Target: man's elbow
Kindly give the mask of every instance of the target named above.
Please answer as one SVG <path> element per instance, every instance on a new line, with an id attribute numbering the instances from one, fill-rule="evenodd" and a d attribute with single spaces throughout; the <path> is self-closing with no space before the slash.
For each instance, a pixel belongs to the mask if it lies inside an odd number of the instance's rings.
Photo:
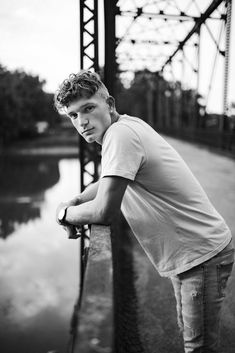
<path id="1" fill-rule="evenodd" d="M 119 214 L 119 210 L 107 209 L 103 209 L 105 210 L 100 210 L 98 218 L 99 219 L 99 223 L 105 225 L 110 225 L 117 219 Z"/>

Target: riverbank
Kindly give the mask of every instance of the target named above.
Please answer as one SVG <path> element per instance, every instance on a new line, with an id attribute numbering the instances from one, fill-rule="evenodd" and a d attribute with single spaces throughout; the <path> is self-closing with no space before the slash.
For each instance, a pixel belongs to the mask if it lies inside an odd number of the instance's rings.
<path id="1" fill-rule="evenodd" d="M 19 155 L 48 156 L 54 156 L 77 157 L 78 153 L 79 138 L 76 132 L 72 127 L 62 126 L 57 127 L 49 130 L 45 133 L 35 137 L 22 140 L 15 141 L 10 145 L 5 147 L 1 149 L 1 154 L 5 156 Z"/>

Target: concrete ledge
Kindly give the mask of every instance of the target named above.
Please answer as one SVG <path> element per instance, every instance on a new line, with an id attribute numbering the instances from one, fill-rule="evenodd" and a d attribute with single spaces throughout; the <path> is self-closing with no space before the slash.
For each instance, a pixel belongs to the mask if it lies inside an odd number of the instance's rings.
<path id="1" fill-rule="evenodd" d="M 113 293 L 112 270 L 112 258 L 110 234 L 111 234 L 110 227 L 95 225 L 91 227 L 90 247 L 84 283 L 84 287 L 81 310 L 79 314 L 79 326 L 75 353 L 85 353 L 102 352 L 107 353 L 112 352 L 113 322 Z"/>
<path id="2" fill-rule="evenodd" d="M 169 280 L 165 278 L 161 278 L 151 263 L 123 218 L 121 217 L 112 227 L 92 226 L 90 248 L 84 283 L 84 290 L 81 310 L 79 316 L 79 323 L 75 353 L 161 353 L 170 352 L 179 353 L 183 351 L 182 340 L 178 333 L 173 289 Z"/>

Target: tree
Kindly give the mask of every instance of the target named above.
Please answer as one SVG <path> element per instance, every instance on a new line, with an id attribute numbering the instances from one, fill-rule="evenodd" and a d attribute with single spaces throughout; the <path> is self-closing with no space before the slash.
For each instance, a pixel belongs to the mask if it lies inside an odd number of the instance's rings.
<path id="1" fill-rule="evenodd" d="M 0 139 L 4 145 L 17 138 L 33 135 L 37 134 L 36 123 L 40 121 L 47 121 L 50 126 L 54 125 L 58 115 L 57 114 L 53 107 L 53 95 L 44 92 L 43 88 L 45 81 L 36 76 L 29 75 L 23 71 L 16 70 L 12 72 L 0 65 Z"/>
<path id="2" fill-rule="evenodd" d="M 198 93 L 194 90 L 183 90 L 181 86 L 180 82 L 176 82 L 166 81 L 160 73 L 156 72 L 150 72 L 148 69 L 136 72 L 129 89 L 124 88 L 118 80 L 117 101 L 117 106 L 129 114 L 140 117 L 154 127 L 162 129 L 179 129 L 184 126 L 195 126 L 199 115 L 200 105 L 198 101 Z"/>

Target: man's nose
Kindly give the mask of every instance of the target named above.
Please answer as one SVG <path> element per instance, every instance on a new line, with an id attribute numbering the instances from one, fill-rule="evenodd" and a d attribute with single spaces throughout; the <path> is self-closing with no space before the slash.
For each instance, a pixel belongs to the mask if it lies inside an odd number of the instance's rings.
<path id="1" fill-rule="evenodd" d="M 87 118 L 80 116 L 78 118 L 78 122 L 80 127 L 83 128 L 87 125 L 88 125 L 89 122 Z"/>
<path id="2" fill-rule="evenodd" d="M 81 120 L 80 123 L 80 127 L 84 129 L 88 124 L 88 120 L 87 119 L 85 120 Z"/>

